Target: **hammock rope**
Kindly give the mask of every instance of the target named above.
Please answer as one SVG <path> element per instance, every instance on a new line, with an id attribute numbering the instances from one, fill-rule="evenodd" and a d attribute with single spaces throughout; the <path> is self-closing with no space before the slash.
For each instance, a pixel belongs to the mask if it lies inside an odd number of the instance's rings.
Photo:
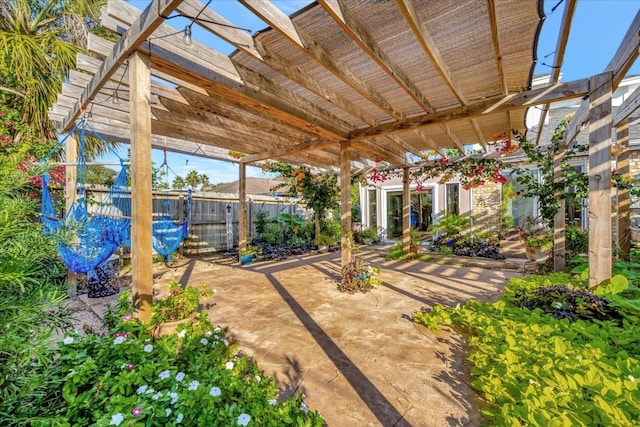
<path id="1" fill-rule="evenodd" d="M 57 151 L 70 135 L 79 128 L 80 132 L 76 180 L 70 209 L 62 217 L 58 218 L 49 188 L 50 177 L 47 170 L 43 178 L 41 216 L 44 234 L 54 236 L 58 252 L 62 260 L 69 269 L 78 274 L 84 274 L 106 262 L 115 252 L 120 245 L 130 243 L 130 213 L 131 201 L 127 181 L 125 161 L 112 150 L 120 160 L 121 170 L 102 201 L 96 202 L 87 198 L 86 183 L 86 174 L 85 141 L 87 128 L 108 147 L 110 147 L 103 138 L 91 128 L 83 117 L 79 122 L 56 147 L 40 162 L 44 162 Z"/>
<path id="2" fill-rule="evenodd" d="M 159 220 L 152 223 L 152 245 L 155 251 L 165 257 L 167 262 L 171 262 L 171 254 L 175 252 L 179 247 L 184 238 L 188 237 L 188 226 L 190 219 L 192 195 L 191 189 L 189 189 L 187 199 L 187 205 L 185 218 L 184 222 L 174 221 L 171 212 L 171 204 L 168 191 L 164 191 L 164 198 L 162 202 L 162 213 Z M 164 149 L 164 160 L 160 167 L 166 168 L 165 175 L 168 188 L 169 167 L 167 161 L 167 152 L 165 144 Z"/>

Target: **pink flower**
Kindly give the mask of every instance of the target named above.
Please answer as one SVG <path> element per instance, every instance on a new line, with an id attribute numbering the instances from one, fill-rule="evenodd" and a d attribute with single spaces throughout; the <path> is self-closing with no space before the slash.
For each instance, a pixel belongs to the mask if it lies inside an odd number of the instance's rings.
<path id="1" fill-rule="evenodd" d="M 128 364 L 127 366 L 127 370 L 132 370 L 134 367 L 134 365 L 132 364 Z"/>
<path id="2" fill-rule="evenodd" d="M 124 316 L 123 315 L 123 320 L 126 321 L 130 321 L 132 319 L 132 315 L 128 314 Z"/>
<path id="3" fill-rule="evenodd" d="M 497 293 L 502 293 L 503 292 L 502 289 L 498 288 L 496 290 Z"/>
<path id="4" fill-rule="evenodd" d="M 141 415 L 142 413 L 142 409 L 138 407 L 139 408 L 135 408 L 132 412 L 132 416 L 134 417 L 137 417 Z"/>

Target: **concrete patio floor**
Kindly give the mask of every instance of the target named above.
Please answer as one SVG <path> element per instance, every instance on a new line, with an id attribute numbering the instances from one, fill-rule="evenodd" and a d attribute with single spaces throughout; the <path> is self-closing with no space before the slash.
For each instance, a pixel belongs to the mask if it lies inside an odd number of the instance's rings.
<path id="1" fill-rule="evenodd" d="M 310 409 L 319 411 L 329 426 L 473 426 L 480 425 L 479 401 L 470 387 L 469 367 L 465 361 L 464 341 L 455 334 L 444 332 L 435 334 L 411 322 L 413 312 L 438 304 L 455 305 L 468 299 L 493 300 L 508 278 L 521 275 L 517 272 L 455 266 L 413 261 L 386 261 L 377 250 L 365 250 L 357 254 L 381 269 L 382 286 L 366 294 L 349 295 L 336 289 L 339 278 L 339 253 L 306 255 L 277 262 L 257 262 L 247 267 L 214 263 L 202 258 L 194 259 L 182 267 L 165 272 L 156 279 L 155 288 L 159 289 L 172 277 L 190 285 L 206 284 L 217 291 L 208 314 L 213 323 L 228 327 L 230 335 L 239 341 L 242 352 L 253 358 L 265 374 L 274 376 L 284 396 L 302 392 Z M 84 300 L 100 313 L 104 300 Z"/>

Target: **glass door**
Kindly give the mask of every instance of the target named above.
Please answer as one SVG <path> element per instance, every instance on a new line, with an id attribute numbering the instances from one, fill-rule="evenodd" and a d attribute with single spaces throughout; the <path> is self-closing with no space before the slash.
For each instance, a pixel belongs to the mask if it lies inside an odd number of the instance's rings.
<path id="1" fill-rule="evenodd" d="M 389 191 L 386 196 L 387 206 L 387 238 L 393 240 L 402 238 L 402 191 Z"/>

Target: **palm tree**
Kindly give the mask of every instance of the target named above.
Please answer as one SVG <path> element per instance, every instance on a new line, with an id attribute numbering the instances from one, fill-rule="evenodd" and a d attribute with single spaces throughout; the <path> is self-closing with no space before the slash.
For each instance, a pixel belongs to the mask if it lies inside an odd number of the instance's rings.
<path id="1" fill-rule="evenodd" d="M 47 110 L 55 101 L 68 70 L 75 65 L 76 53 L 82 50 L 86 43 L 87 33 L 93 29 L 99 17 L 99 10 L 105 4 L 105 0 L 0 0 L 0 90 L 12 95 L 13 106 L 21 106 L 23 123 L 34 125 L 40 130 L 42 138 L 55 136 L 52 124 L 48 119 Z"/>
<path id="2" fill-rule="evenodd" d="M 184 178 L 180 176 L 176 176 L 173 181 L 172 186 L 175 189 L 180 190 L 184 189 L 187 185 L 185 178 Z"/>
<path id="3" fill-rule="evenodd" d="M 191 170 L 187 175 L 185 179 L 186 183 L 193 189 L 196 189 L 197 186 L 201 184 L 201 177 L 199 173 L 195 170 Z"/>

